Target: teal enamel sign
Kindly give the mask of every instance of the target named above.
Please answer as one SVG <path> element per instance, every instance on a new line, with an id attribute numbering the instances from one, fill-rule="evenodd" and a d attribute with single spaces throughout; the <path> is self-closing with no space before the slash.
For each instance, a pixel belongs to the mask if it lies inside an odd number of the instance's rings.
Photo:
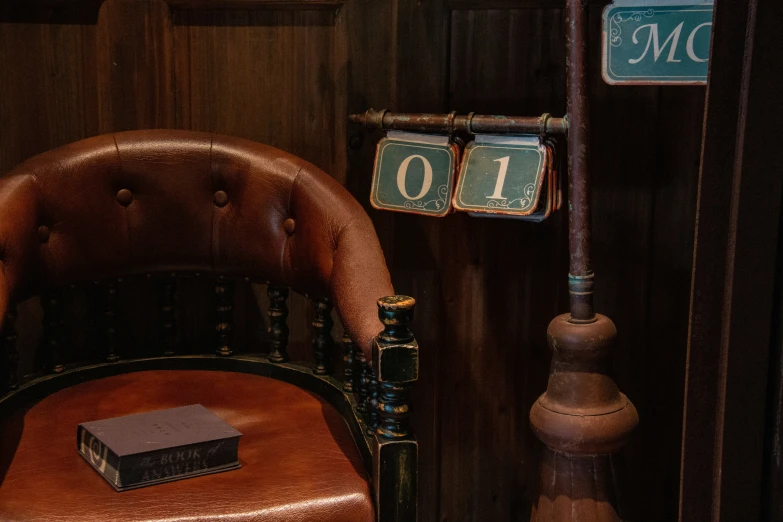
<path id="1" fill-rule="evenodd" d="M 607 6 L 603 12 L 602 74 L 605 81 L 610 84 L 706 84 L 708 70 L 713 4 L 690 4 L 662 5 L 649 1 L 642 5 L 616 2 Z M 669 4 L 676 2 L 669 0 Z"/>
<path id="2" fill-rule="evenodd" d="M 454 207 L 458 210 L 482 213 L 528 215 L 535 211 L 539 201 L 546 164 L 544 150 L 539 144 L 538 137 L 532 138 L 514 138 L 484 142 L 473 142 L 467 147 L 453 201 Z"/>
<path id="3" fill-rule="evenodd" d="M 439 216 L 445 216 L 451 209 L 450 197 L 452 192 L 455 167 L 458 160 L 456 146 L 449 144 L 447 137 L 418 135 L 407 133 L 390 133 L 388 137 L 381 140 L 378 145 L 370 200 L 373 207 L 379 209 Z"/>

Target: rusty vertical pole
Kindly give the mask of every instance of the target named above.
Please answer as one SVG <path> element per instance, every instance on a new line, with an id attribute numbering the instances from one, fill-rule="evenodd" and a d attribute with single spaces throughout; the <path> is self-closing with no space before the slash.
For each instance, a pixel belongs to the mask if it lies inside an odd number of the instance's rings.
<path id="1" fill-rule="evenodd" d="M 608 356 L 616 335 L 616 328 L 610 319 L 594 312 L 593 303 L 594 278 L 590 257 L 591 235 L 590 190 L 588 170 L 589 128 L 587 97 L 587 13 L 583 0 L 567 0 L 566 11 L 569 195 L 569 241 L 570 259 L 569 278 L 570 312 L 557 317 L 550 323 L 547 334 L 553 354 L 547 391 L 537 399 L 530 412 L 531 425 L 536 435 L 545 445 L 540 466 L 539 494 L 531 514 L 531 522 L 561 522 L 577 520 L 588 522 L 618 522 L 622 520 L 617 491 L 616 454 L 639 421 L 633 405 L 609 376 Z"/>
<path id="2" fill-rule="evenodd" d="M 589 122 L 587 88 L 587 16 L 581 0 L 568 0 L 566 12 L 566 58 L 568 133 L 567 137 L 568 153 L 569 227 L 569 249 L 570 253 L 569 280 L 570 308 L 572 319 L 582 321 L 594 320 L 593 299 L 594 277 L 591 267 L 590 249 L 591 243 L 591 222 L 588 159 L 589 143 Z"/>

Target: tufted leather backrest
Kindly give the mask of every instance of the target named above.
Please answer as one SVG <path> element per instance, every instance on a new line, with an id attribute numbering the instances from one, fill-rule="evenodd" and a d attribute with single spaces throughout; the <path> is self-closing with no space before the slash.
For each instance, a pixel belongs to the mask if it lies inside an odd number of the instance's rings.
<path id="1" fill-rule="evenodd" d="M 314 295 L 331 295 L 348 332 L 367 351 L 373 336 L 383 328 L 377 318 L 376 299 L 394 292 L 374 228 L 364 210 L 340 184 L 309 163 L 277 149 L 246 140 L 189 131 L 147 130 L 110 134 L 87 139 L 35 156 L 0 180 L 0 320 L 4 316 L 11 295 L 18 300 L 52 286 L 106 277 L 162 271 L 193 270 L 266 279 Z"/>

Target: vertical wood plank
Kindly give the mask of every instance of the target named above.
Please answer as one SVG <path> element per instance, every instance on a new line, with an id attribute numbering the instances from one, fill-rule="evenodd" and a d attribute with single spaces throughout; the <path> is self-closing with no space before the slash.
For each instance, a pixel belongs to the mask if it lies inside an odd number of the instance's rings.
<path id="1" fill-rule="evenodd" d="M 89 39 L 94 36 L 94 22 L 83 25 L 76 23 L 63 23 L 56 17 L 33 22 L 13 23 L 0 18 L 0 119 L 5 129 L 0 140 L 0 176 L 32 155 L 86 137 L 88 115 L 85 108 L 93 102 L 85 97 L 83 62 L 95 59 L 89 52 Z"/>
<path id="2" fill-rule="evenodd" d="M 445 416 L 452 413 L 454 381 L 446 364 L 458 340 L 454 332 L 451 313 L 461 300 L 458 296 L 460 291 L 450 274 L 454 265 L 462 260 L 449 252 L 456 236 L 464 242 L 460 228 L 452 218 L 437 220 L 371 210 L 370 214 L 374 219 L 392 274 L 396 292 L 418 298 L 417 315 L 414 326 L 420 346 L 420 378 L 413 390 L 413 401 L 416 406 L 413 423 L 418 443 L 418 462 L 428 464 L 419 466 L 418 489 L 418 512 L 421 520 L 458 520 L 462 517 L 473 517 L 471 510 L 451 509 L 452 502 L 464 498 L 463 491 L 454 488 L 458 479 L 447 475 L 446 467 L 456 458 L 458 449 L 441 436 L 449 427 Z M 395 3 L 396 11 L 390 19 L 394 45 L 390 55 L 390 78 L 396 83 L 389 108 L 404 112 L 423 112 L 448 111 L 452 109 L 448 95 L 451 20 L 448 7 L 440 0 L 399 0 Z M 358 197 L 366 201 L 369 193 L 369 184 Z M 372 71 L 384 71 L 384 66 L 373 63 Z M 371 163 L 365 167 L 365 177 L 372 167 Z M 373 148 L 374 143 L 367 143 L 364 148 Z M 370 99 L 372 105 L 384 108 Z"/>
<path id="3" fill-rule="evenodd" d="M 446 449 L 441 457 L 441 517 L 458 520 L 527 518 L 538 480 L 536 456 L 539 446 L 526 425 L 528 408 L 545 387 L 549 360 L 545 334 L 549 321 L 567 305 L 565 289 L 567 222 L 565 212 L 557 213 L 540 225 L 456 215 L 444 230 L 439 265 L 444 288 L 445 311 L 441 335 L 449 339 L 449 358 L 440 361 L 442 445 Z M 564 48 L 562 13 L 558 10 L 516 10 L 454 11 L 451 16 L 449 107 L 462 111 L 510 114 L 563 113 L 565 106 Z"/>
<path id="4" fill-rule="evenodd" d="M 107 0 L 103 5 L 99 14 L 97 36 L 97 88 L 99 129 L 101 133 L 135 129 L 174 127 L 176 98 L 173 91 L 172 28 L 171 14 L 167 4 L 161 0 Z"/>
<path id="5" fill-rule="evenodd" d="M 303 157 L 339 179 L 344 179 L 344 154 L 336 149 L 344 150 L 344 112 L 337 114 L 336 85 L 345 85 L 340 76 L 346 74 L 344 43 L 336 38 L 335 13 L 330 11 L 204 10 L 174 11 L 174 41 L 184 50 L 175 56 L 176 85 L 188 84 L 187 92 L 181 93 L 184 103 L 175 119 L 193 129 L 239 136 L 266 143 Z"/>

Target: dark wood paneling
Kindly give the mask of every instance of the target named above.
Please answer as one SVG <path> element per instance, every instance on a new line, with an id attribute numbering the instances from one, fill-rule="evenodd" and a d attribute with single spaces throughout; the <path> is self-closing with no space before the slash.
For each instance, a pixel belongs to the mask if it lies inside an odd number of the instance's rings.
<path id="1" fill-rule="evenodd" d="M 177 84 L 183 86 L 178 117 L 178 126 L 244 137 L 272 145 L 293 153 L 344 179 L 344 161 L 338 166 L 345 141 L 344 133 L 334 133 L 339 105 L 341 114 L 345 114 L 344 97 L 336 97 L 337 75 L 335 68 L 335 13 L 330 11 L 216 11 L 184 10 L 174 12 Z"/>
<path id="2" fill-rule="evenodd" d="M 0 121 L 3 127 L 0 149 L 0 171 L 6 172 L 28 157 L 51 148 L 86 137 L 86 106 L 90 102 L 85 99 L 85 84 L 95 80 L 84 76 L 83 62 L 95 59 L 89 53 L 85 56 L 85 41 L 95 38 L 95 27 L 58 23 L 55 17 L 52 23 L 41 24 L 25 23 L 7 23 L 0 25 L 0 70 L 2 74 L 0 82 Z"/>
<path id="3" fill-rule="evenodd" d="M 418 299 L 414 329 L 421 346 L 421 378 L 415 390 L 414 423 L 420 443 L 420 518 L 421 522 L 526 520 L 536 482 L 539 444 L 528 428 L 528 408 L 545 388 L 549 356 L 545 335 L 548 322 L 567 308 L 567 216 L 563 210 L 541 225 L 455 215 L 439 219 L 370 210 L 368 198 L 376 135 L 363 136 L 358 128 L 345 126 L 345 115 L 371 106 L 409 112 L 454 110 L 529 115 L 565 112 L 564 44 L 561 2 L 442 0 L 348 0 L 344 2 L 232 2 L 230 11 L 220 2 L 106 0 L 99 11 L 58 25 L 56 6 L 34 23 L 0 22 L 0 82 L 0 118 L 17 129 L 0 140 L 0 166 L 4 172 L 31 154 L 102 131 L 169 126 L 233 134 L 275 145 L 314 162 L 346 185 L 373 217 L 397 290 Z M 598 68 L 600 4 L 591 9 L 591 28 L 595 268 L 597 275 L 597 310 L 613 318 L 620 332 L 614 358 L 618 384 L 640 408 L 641 426 L 627 453 L 631 485 L 647 494 L 636 496 L 637 520 L 655 522 L 676 517 L 680 426 L 690 267 L 703 88 L 609 87 L 601 81 Z M 207 353 L 213 305 L 210 281 L 198 278 L 180 282 L 179 321 L 182 344 Z M 125 283 L 119 286 L 126 349 L 155 342 L 154 301 L 153 286 Z M 239 284 L 236 291 L 236 343 L 255 350 L 265 339 L 266 288 Z M 289 300 L 291 358 L 312 360 L 310 302 L 294 295 Z M 37 342 L 40 308 L 30 302 L 20 309 L 20 349 L 29 351 Z"/>
<path id="4" fill-rule="evenodd" d="M 439 265 L 445 293 L 442 323 L 452 337 L 448 357 L 440 359 L 439 377 L 442 389 L 449 390 L 449 399 L 441 405 L 441 520 L 525 520 L 537 482 L 537 441 L 528 427 L 528 410 L 537 396 L 545 389 L 548 370 L 547 324 L 568 305 L 564 278 L 567 273 L 567 216 L 562 211 L 540 225 L 501 220 L 471 218 L 464 214 L 452 216 L 444 223 Z M 565 113 L 564 47 L 562 11 L 529 9 L 513 11 L 455 11 L 451 13 L 450 64 L 447 100 L 449 109 L 495 114 Z"/>
<path id="5" fill-rule="evenodd" d="M 152 0 L 106 0 L 99 14 L 96 45 L 97 51 L 98 127 L 99 133 L 148 128 L 168 128 L 174 126 L 174 113 L 176 106 L 176 96 L 173 88 L 171 19 L 168 7 L 165 3 Z"/>

